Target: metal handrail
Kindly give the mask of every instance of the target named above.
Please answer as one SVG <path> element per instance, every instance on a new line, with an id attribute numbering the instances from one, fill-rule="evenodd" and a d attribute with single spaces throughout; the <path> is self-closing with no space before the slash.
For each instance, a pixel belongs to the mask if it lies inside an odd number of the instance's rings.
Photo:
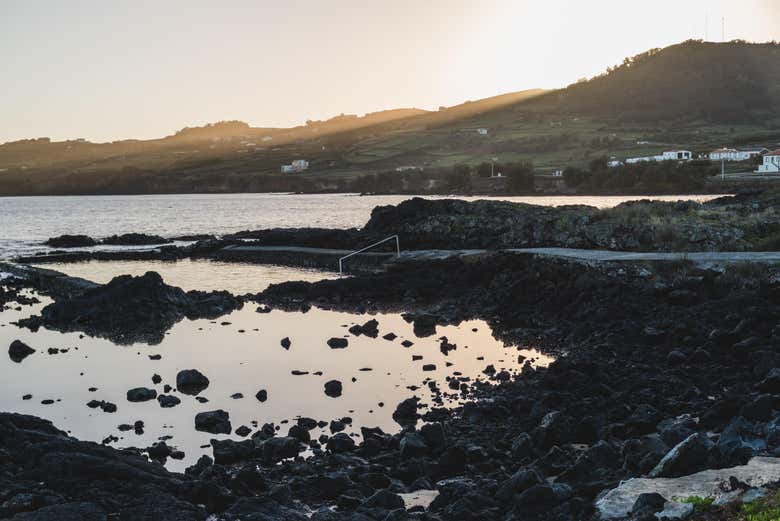
<path id="1" fill-rule="evenodd" d="M 351 257 L 364 252 L 368 250 L 391 240 L 395 239 L 396 247 L 396 256 L 400 256 L 400 250 L 399 235 L 393 235 L 388 237 L 359 250 L 350 253 L 340 258 L 339 259 L 339 274 L 343 276 L 343 261 Z"/>

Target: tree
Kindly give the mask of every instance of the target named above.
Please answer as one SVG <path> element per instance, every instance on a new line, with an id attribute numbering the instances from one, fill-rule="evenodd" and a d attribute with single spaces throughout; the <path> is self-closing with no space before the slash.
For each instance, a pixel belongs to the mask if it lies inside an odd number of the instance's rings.
<path id="1" fill-rule="evenodd" d="M 486 178 L 490 177 L 493 169 L 492 163 L 488 162 L 483 162 L 478 165 L 477 169 L 477 173 L 479 177 Z"/>
<path id="2" fill-rule="evenodd" d="M 599 171 L 606 170 L 607 168 L 608 158 L 605 156 L 600 156 L 591 160 L 589 164 L 589 169 L 591 173 Z"/>
<path id="3" fill-rule="evenodd" d="M 512 193 L 534 193 L 534 174 L 532 162 L 523 162 L 506 165 L 504 174 L 508 177 L 508 190 Z"/>
<path id="4" fill-rule="evenodd" d="M 563 175 L 564 181 L 567 187 L 572 188 L 576 188 L 582 185 L 586 181 L 588 177 L 588 173 L 578 168 L 574 167 L 568 167 L 563 170 Z"/>
<path id="5" fill-rule="evenodd" d="M 457 164 L 452 167 L 451 171 L 446 174 L 446 185 L 449 190 L 470 190 L 471 186 L 471 169 L 469 165 L 461 164 Z"/>

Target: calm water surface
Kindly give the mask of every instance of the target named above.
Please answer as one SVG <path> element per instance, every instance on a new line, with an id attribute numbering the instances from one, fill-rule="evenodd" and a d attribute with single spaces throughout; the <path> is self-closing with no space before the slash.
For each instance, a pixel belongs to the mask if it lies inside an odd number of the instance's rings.
<path id="1" fill-rule="evenodd" d="M 177 261 L 92 261 L 68 263 L 46 263 L 39 267 L 60 271 L 71 276 L 80 277 L 100 283 L 106 283 L 114 277 L 127 274 L 137 276 L 142 275 L 148 271 L 157 271 L 166 283 L 187 290 L 217 291 L 225 290 L 237 295 L 260 292 L 266 289 L 269 285 L 294 280 L 311 282 L 328 278 L 338 278 L 336 273 L 303 268 L 268 265 L 211 261 L 203 259 L 184 259 Z"/>
<path id="2" fill-rule="evenodd" d="M 347 432 L 359 434 L 361 426 L 378 426 L 392 433 L 400 428 L 390 417 L 398 402 L 415 394 L 430 404 L 426 379 L 436 380 L 442 390 L 450 393 L 445 379 L 456 371 L 472 378 L 485 378 L 482 371 L 488 363 L 516 374 L 521 368 L 517 355 L 529 356 L 534 365 L 548 365 L 551 359 L 534 350 L 505 345 L 493 337 L 487 323 L 476 321 L 438 328 L 436 335 L 419 339 L 399 314 L 374 314 L 379 323 L 380 338 L 350 337 L 348 348 L 333 350 L 326 345 L 327 338 L 347 335 L 346 325 L 364 322 L 373 317 L 312 308 L 308 313 L 276 311 L 260 315 L 252 305 L 216 320 L 184 320 L 175 325 L 159 345 L 116 346 L 107 340 L 42 329 L 35 333 L 15 326 L 11 322 L 38 312 L 43 304 L 0 313 L 0 347 L 18 338 L 37 350 L 19 364 L 0 356 L 0 410 L 32 414 L 51 420 L 77 438 L 99 442 L 111 434 L 120 438 L 113 446 L 146 448 L 163 436 L 171 436 L 167 443 L 185 451 L 186 457 L 183 461 L 168 460 L 168 468 L 180 470 L 195 462 L 202 453 L 211 454 L 209 439 L 239 436 L 215 435 L 194 431 L 194 417 L 198 412 L 219 409 L 228 410 L 233 428 L 274 421 L 284 435 L 299 415 L 327 421 L 349 415 L 354 422 Z M 172 392 L 183 400 L 177 407 L 162 409 L 156 400 L 140 403 L 127 402 L 126 390 L 140 386 L 151 387 L 162 393 L 164 384 L 174 385 L 178 370 L 197 368 L 212 381 L 202 394 L 209 402 L 200 404 L 194 397 Z M 332 378 L 343 382 L 343 395 L 337 399 L 325 396 L 323 384 Z M 113 414 L 85 406 L 92 399 L 112 401 L 119 409 Z M 145 434 L 118 431 L 118 424 L 133 424 L 137 419 L 145 422 Z M 458 346 L 446 356 L 440 352 L 438 338 L 443 335 Z M 267 389 L 269 399 L 262 404 L 254 397 L 259 389 Z M 283 337 L 291 338 L 292 347 L 285 351 L 279 344 Z M 459 394 L 448 395 L 446 404 L 459 403 Z M 399 337 L 390 342 L 380 336 L 393 331 Z M 69 351 L 48 355 L 48 348 L 65 348 Z M 422 371 L 422 364 L 436 364 L 436 371 Z M 159 385 L 151 383 L 154 373 L 163 377 Z M 415 342 L 409 349 L 400 344 L 405 338 Z M 308 371 L 308 375 L 292 376 L 292 370 Z M 162 354 L 162 360 L 149 360 L 150 354 Z M 46 399 L 57 400 L 52 405 L 41 404 Z M 243 393 L 243 399 L 230 398 L 235 393 Z M 413 354 L 423 356 L 422 360 L 412 361 Z M 22 400 L 24 394 L 33 394 L 30 400 Z"/>
<path id="3" fill-rule="evenodd" d="M 398 402 L 415 394 L 431 405 L 428 379 L 437 382 L 448 406 L 460 402 L 460 395 L 448 390 L 446 379 L 456 372 L 473 379 L 484 379 L 483 369 L 489 364 L 519 373 L 523 355 L 535 365 L 548 365 L 552 359 L 524 346 L 507 346 L 494 338 L 488 324 L 480 320 L 439 328 L 434 336 L 419 339 L 399 314 L 378 314 L 380 338 L 350 337 L 347 349 L 333 350 L 326 345 L 327 338 L 346 335 L 349 324 L 366 322 L 370 316 L 315 309 L 306 313 L 275 310 L 267 314 L 256 313 L 254 304 L 214 321 L 184 319 L 173 327 L 159 345 L 118 346 L 105 339 L 46 330 L 34 332 L 12 325 L 17 320 L 40 312 L 47 300 L 36 306 L 0 311 L 0 349 L 18 338 L 37 350 L 20 364 L 0 355 L 0 410 L 32 414 L 49 419 L 78 438 L 97 441 L 116 435 L 115 446 L 143 448 L 168 435 L 167 443 L 186 452 L 184 461 L 168 460 L 168 467 L 179 471 L 210 451 L 210 438 L 226 438 L 194 430 L 195 413 L 222 408 L 229 412 L 233 428 L 275 422 L 285 435 L 297 416 L 327 421 L 349 415 L 354 421 L 348 432 L 358 434 L 361 426 L 378 426 L 392 433 L 400 428 L 390 417 Z M 364 226 L 374 206 L 399 203 L 408 197 L 390 196 L 240 194 L 236 195 L 186 195 L 0 198 L 0 258 L 42 251 L 41 242 L 54 235 L 83 233 L 97 238 L 136 231 L 167 236 L 200 233 L 224 234 L 247 229 L 312 226 L 338 228 Z M 150 270 L 158 271 L 167 283 L 187 289 L 227 290 L 237 294 L 263 291 L 269 284 L 291 280 L 318 280 L 335 275 L 305 269 L 185 259 L 177 262 L 149 261 L 85 262 L 45 266 L 102 283 L 120 274 L 139 275 Z M 202 404 L 185 394 L 177 407 L 162 409 L 156 401 L 129 403 L 125 391 L 140 386 L 155 388 L 161 394 L 165 383 L 174 386 L 178 370 L 199 368 L 212 382 L 202 394 L 210 401 Z M 632 198 L 625 197 L 534 197 L 505 199 L 547 205 L 582 204 L 608 208 Z M 322 385 L 333 378 L 345 385 L 341 398 L 327 398 Z M 92 399 L 112 401 L 119 409 L 113 414 L 85 406 Z M 145 421 L 145 434 L 118 431 L 117 426 L 137 421 Z M 445 356 L 439 349 L 441 335 L 459 347 Z M 254 396 L 260 388 L 268 391 L 268 400 L 261 404 Z M 284 350 L 279 344 L 284 336 L 293 340 L 291 350 Z M 669 200 L 711 198 L 681 196 L 657 198 Z M 399 336 L 391 342 L 380 337 L 391 331 Z M 422 371 L 422 364 L 436 364 L 435 371 Z M 163 377 L 159 385 L 151 383 L 154 373 Z M 415 343 L 407 349 L 400 344 L 405 338 Z M 293 376 L 292 370 L 307 371 L 307 375 Z M 149 360 L 150 354 L 161 354 L 162 360 Z M 242 399 L 230 398 L 235 392 L 244 394 Z M 56 400 L 48 406 L 41 401 Z"/>
<path id="4" fill-rule="evenodd" d="M 373 208 L 380 205 L 398 204 L 410 196 L 361 196 L 345 194 L 307 195 L 272 194 L 182 194 L 178 195 L 21 197 L 0 197 L 0 258 L 33 253 L 42 249 L 40 243 L 50 237 L 65 234 L 84 234 L 99 238 L 111 235 L 132 232 L 156 234 L 168 237 L 197 233 L 226 234 L 243 230 L 279 227 L 318 227 L 339 228 L 362 227 L 367 221 Z M 571 204 L 584 204 L 602 208 L 614 206 L 628 200 L 647 198 L 666 200 L 693 199 L 701 202 L 718 196 L 593 196 L 487 197 L 457 197 L 466 200 L 497 199 L 551 206 Z"/>

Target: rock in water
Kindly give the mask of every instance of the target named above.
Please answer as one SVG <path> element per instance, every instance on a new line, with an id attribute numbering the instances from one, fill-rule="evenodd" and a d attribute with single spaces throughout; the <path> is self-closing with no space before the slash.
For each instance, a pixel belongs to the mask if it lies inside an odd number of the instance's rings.
<path id="1" fill-rule="evenodd" d="M 166 285 L 158 273 L 148 272 L 142 276 L 136 277 L 125 275 L 116 277 L 106 284 L 88 289 L 76 296 L 57 300 L 43 308 L 40 316 L 34 316 L 18 321 L 19 325 L 33 328 L 41 326 L 60 331 L 81 331 L 108 338 L 116 343 L 127 344 L 142 341 L 152 344 L 160 343 L 166 331 L 183 318 L 214 318 L 242 307 L 242 300 L 225 291 L 219 292 L 185 291 L 180 288 Z"/>
<path id="2" fill-rule="evenodd" d="M 232 427 L 229 418 L 229 414 L 225 411 L 220 409 L 213 411 L 209 411 L 198 413 L 195 417 L 195 429 L 199 431 L 208 432 L 212 434 L 230 434 Z"/>
<path id="3" fill-rule="evenodd" d="M 170 408 L 175 406 L 181 403 L 181 401 L 178 397 L 171 395 L 167 395 L 163 394 L 158 396 L 157 399 L 161 408 Z"/>
<path id="4" fill-rule="evenodd" d="M 172 242 L 171 240 L 159 236 L 140 233 L 127 233 L 120 235 L 113 235 L 102 240 L 101 243 L 108 245 L 145 245 L 168 244 Z"/>
<path id="5" fill-rule="evenodd" d="M 157 394 L 156 390 L 143 387 L 137 387 L 139 388 L 134 388 L 127 391 L 127 400 L 131 402 L 143 402 L 151 400 L 156 398 Z"/>
<path id="6" fill-rule="evenodd" d="M 261 402 L 265 402 L 267 400 L 268 396 L 266 389 L 262 389 L 257 392 L 255 396 L 257 400 Z"/>
<path id="7" fill-rule="evenodd" d="M 327 396 L 335 398 L 341 396 L 342 392 L 342 383 L 337 380 L 330 380 L 324 384 L 324 389 Z"/>
<path id="8" fill-rule="evenodd" d="M 210 382 L 208 378 L 196 369 L 181 370 L 177 375 L 176 380 L 177 389 L 184 394 L 192 395 L 196 395 L 207 388 Z"/>
<path id="9" fill-rule="evenodd" d="M 328 346 L 332 349 L 339 349 L 346 348 L 348 344 L 348 340 L 346 338 L 336 337 L 332 337 L 327 342 Z"/>
<path id="10" fill-rule="evenodd" d="M 286 337 L 282 339 L 280 343 L 283 348 L 287 350 L 291 347 L 291 340 L 288 338 L 290 337 Z"/>
<path id="11" fill-rule="evenodd" d="M 15 340 L 10 344 L 8 352 L 10 359 L 15 362 L 19 363 L 28 356 L 35 352 L 35 349 L 32 348 L 19 340 Z"/>
<path id="12" fill-rule="evenodd" d="M 98 243 L 94 239 L 86 235 L 68 235 L 66 234 L 51 238 L 44 242 L 45 245 L 56 248 L 65 248 L 88 247 L 94 246 Z"/>

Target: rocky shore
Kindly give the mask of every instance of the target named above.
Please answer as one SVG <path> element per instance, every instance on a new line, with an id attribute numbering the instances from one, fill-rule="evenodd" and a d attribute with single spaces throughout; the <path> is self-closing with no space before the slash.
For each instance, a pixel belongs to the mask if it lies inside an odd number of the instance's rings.
<path id="1" fill-rule="evenodd" d="M 148 448 L 118 450 L 72 439 L 48 422 L 28 416 L 0 413 L 0 517 L 17 520 L 122 519 L 300 520 L 480 520 L 679 519 L 704 516 L 683 491 L 710 491 L 721 499 L 706 519 L 726 518 L 778 486 L 780 458 L 780 269 L 770 265 L 737 265 L 706 270 L 683 261 L 653 264 L 589 265 L 562 260 L 490 252 L 482 255 L 395 265 L 383 272 L 318 282 L 287 282 L 253 295 L 189 292 L 168 286 L 153 272 L 141 277 L 119 277 L 105 285 L 89 285 L 29 269 L 0 280 L 0 305 L 19 306 L 31 303 L 28 288 L 55 300 L 22 326 L 86 332 L 120 341 L 158 340 L 173 323 L 185 317 L 216 317 L 252 302 L 261 313 L 273 308 L 307 311 L 311 306 L 352 312 L 401 311 L 419 337 L 436 335 L 437 326 L 478 318 L 488 321 L 495 336 L 512 343 L 533 346 L 558 357 L 548 368 L 526 366 L 517 375 L 486 366 L 487 383 L 454 376 L 443 389 L 432 382 L 418 391 L 432 393 L 434 406 L 425 406 L 415 397 L 393 405 L 397 433 L 364 426 L 357 437 L 342 432 L 350 418 L 300 418 L 285 434 L 269 424 L 250 430 L 242 440 L 212 440 L 212 457 L 203 457 L 182 475 L 165 471 Z M 192 247 L 205 252 L 233 240 L 284 241 L 291 237 L 350 241 L 400 231 L 421 247 L 435 247 L 446 239 L 460 246 L 489 248 L 547 241 L 598 240 L 587 233 L 603 226 L 606 245 L 640 248 L 661 238 L 659 220 L 623 229 L 610 221 L 609 213 L 580 207 L 540 211 L 503 203 L 413 200 L 393 208 L 378 208 L 363 231 L 323 232 L 276 231 L 205 240 Z M 690 247 L 743 247 L 772 240 L 777 215 L 770 195 L 759 198 L 721 200 L 699 206 L 640 203 L 641 214 L 667 215 Z M 196 428 L 215 433 L 232 431 L 227 412 L 216 410 L 194 419 Z M 349 329 L 351 335 L 377 335 L 376 324 L 368 321 Z M 453 409 L 437 405 L 445 395 L 460 396 L 466 403 Z M 329 433 L 312 440 L 310 433 L 318 425 L 329 425 Z M 150 399 L 146 389 L 131 389 L 133 399 Z M 334 380 L 324 391 L 337 398 L 341 387 Z M 752 215 L 737 225 L 726 216 Z M 443 338 L 441 350 L 455 348 Z M 330 346 L 341 349 L 345 338 Z"/>
<path id="2" fill-rule="evenodd" d="M 735 266 L 725 271 L 702 270 L 689 265 L 599 267 L 495 253 L 480 257 L 400 266 L 383 274 L 312 283 L 284 283 L 241 299 L 174 292 L 152 276 L 119 279 L 74 298 L 59 298 L 40 319 L 49 326 L 60 320 L 78 331 L 124 334 L 126 328 L 99 305 L 108 294 L 122 302 L 122 317 L 133 317 L 139 309 L 153 310 L 139 318 L 165 326 L 172 319 L 202 310 L 215 315 L 251 299 L 265 306 L 298 309 L 314 306 L 361 312 L 388 309 L 404 310 L 420 335 L 435 334 L 436 325 L 477 317 L 488 320 L 496 336 L 541 347 L 560 356 L 548 369 L 527 367 L 517 378 L 493 370 L 490 385 L 454 379 L 448 389 L 429 389 L 434 393 L 462 393 L 469 401 L 457 409 L 419 408 L 415 398 L 396 405 L 394 417 L 402 429 L 395 434 L 365 427 L 357 440 L 340 432 L 339 422 L 331 423 L 331 435 L 310 441 L 306 433 L 319 419 L 302 421 L 286 436 L 262 427 L 244 441 L 213 441 L 213 458 L 203 458 L 184 475 L 172 474 L 133 451 L 121 451 L 73 440 L 41 420 L 8 414 L 0 416 L 3 482 L 0 509 L 14 519 L 206 519 L 304 519 L 307 512 L 312 520 L 459 519 L 586 519 L 605 515 L 598 503 L 600 496 L 631 477 L 670 478 L 746 464 L 754 457 L 780 455 L 780 336 L 780 280 L 775 268 Z M 435 499 L 426 507 L 406 505 L 409 494 Z M 662 510 L 671 496 L 639 509 Z M 299 457 L 305 447 L 314 450 L 306 460 Z M 745 492 L 734 484 L 735 496 Z"/>
<path id="3" fill-rule="evenodd" d="M 230 261 L 313 265 L 333 269 L 333 258 L 320 262 L 308 258 L 304 260 L 287 252 L 266 252 L 253 256 L 228 248 L 238 246 L 289 246 L 353 251 L 391 235 L 400 234 L 402 250 L 453 249 L 484 249 L 497 250 L 509 248 L 554 247 L 628 251 L 776 251 L 780 246 L 780 191 L 720 198 L 704 203 L 688 201 L 666 202 L 645 200 L 628 202 L 606 209 L 583 206 L 550 207 L 490 200 L 466 201 L 450 199 L 436 200 L 413 198 L 395 206 L 376 207 L 362 229 L 332 229 L 310 228 L 250 230 L 222 236 L 196 235 L 167 238 L 134 233 L 100 239 L 80 235 L 66 235 L 51 238 L 43 244 L 55 248 L 16 260 L 24 263 L 71 262 L 89 260 L 169 260 L 206 258 Z M 97 245 L 147 245 L 148 249 L 83 249 Z M 372 251 L 394 251 L 394 243 L 388 243 Z"/>

